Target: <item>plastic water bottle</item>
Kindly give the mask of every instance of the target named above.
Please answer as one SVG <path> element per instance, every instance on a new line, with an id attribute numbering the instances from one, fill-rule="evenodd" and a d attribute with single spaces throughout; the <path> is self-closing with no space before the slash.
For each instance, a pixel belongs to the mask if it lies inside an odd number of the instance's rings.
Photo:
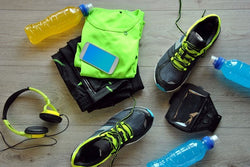
<path id="1" fill-rule="evenodd" d="M 224 58 L 220 57 L 211 56 L 211 59 L 215 68 L 216 69 L 221 70 L 225 77 L 230 80 L 243 86 L 247 88 L 250 88 L 250 65 L 247 64 L 235 59 L 229 60 L 225 60 Z"/>
<path id="2" fill-rule="evenodd" d="M 219 138 L 215 135 L 214 135 L 210 137 L 208 136 L 204 137 L 202 140 L 198 140 L 194 139 L 190 140 L 183 144 L 177 147 L 164 156 L 159 159 L 154 160 L 148 163 L 147 162 L 147 167 L 187 167 L 201 160 L 205 155 L 207 151 L 213 148 L 215 143 L 218 139 Z"/>
<path id="3" fill-rule="evenodd" d="M 33 24 L 27 25 L 24 29 L 29 39 L 32 44 L 37 44 L 43 40 L 44 39 L 52 35 L 55 35 L 70 29 L 77 25 L 82 20 L 83 16 L 88 16 L 88 15 L 91 11 L 93 7 L 92 4 L 82 4 L 78 7 L 67 7 L 56 12 L 52 14 L 43 20 L 39 22 Z"/>

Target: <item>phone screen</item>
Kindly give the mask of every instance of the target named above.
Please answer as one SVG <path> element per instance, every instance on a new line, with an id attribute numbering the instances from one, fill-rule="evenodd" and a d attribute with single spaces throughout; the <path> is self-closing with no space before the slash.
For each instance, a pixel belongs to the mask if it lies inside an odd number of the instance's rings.
<path id="1" fill-rule="evenodd" d="M 98 47 L 90 43 L 86 43 L 82 50 L 81 55 L 80 53 L 80 58 L 87 63 L 109 74 L 112 74 L 114 71 L 118 63 L 119 58 Z"/>

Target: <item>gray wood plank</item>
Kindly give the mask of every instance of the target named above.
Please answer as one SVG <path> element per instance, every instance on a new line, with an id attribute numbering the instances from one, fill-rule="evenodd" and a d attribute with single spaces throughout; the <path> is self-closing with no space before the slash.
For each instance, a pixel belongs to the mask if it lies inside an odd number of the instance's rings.
<path id="1" fill-rule="evenodd" d="M 80 1 L 68 1 L 52 0 L 54 1 L 47 0 L 41 1 L 35 0 L 31 1 L 27 0 L 23 0 L 22 3 L 16 3 L 15 1 L 1 0 L 1 5 L 0 9 L 15 10 L 28 10 L 32 11 L 39 10 L 37 11 L 48 10 L 56 10 L 61 9 L 67 6 L 77 6 L 81 3 L 92 3 L 94 6 L 99 7 L 114 9 L 128 9 L 133 10 L 139 8 L 145 10 L 166 10 L 177 11 L 179 4 L 179 0 L 167 0 L 169 1 L 161 0 L 156 1 L 152 0 L 147 0 L 143 1 L 139 0 L 133 0 L 126 1 L 118 0 L 114 1 L 110 0 L 101 1 L 97 0 L 78 2 Z M 204 0 L 192 0 L 190 1 L 182 1 L 183 6 L 183 10 L 194 10 L 215 9 L 219 10 L 224 9 L 226 10 L 231 9 L 249 9 L 250 3 L 248 0 L 237 0 L 239 1 L 231 0 L 219 0 L 221 1 L 213 0 L 208 1 Z"/>

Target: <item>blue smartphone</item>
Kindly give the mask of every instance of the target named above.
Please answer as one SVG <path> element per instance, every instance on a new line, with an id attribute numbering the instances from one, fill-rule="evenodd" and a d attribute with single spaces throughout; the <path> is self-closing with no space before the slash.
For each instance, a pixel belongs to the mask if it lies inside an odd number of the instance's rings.
<path id="1" fill-rule="evenodd" d="M 87 42 L 84 46 L 81 52 L 80 57 L 83 61 L 91 65 L 108 74 L 112 74 L 114 71 L 119 61 L 119 58 L 104 50 L 99 47 L 94 45 L 94 44 Z"/>

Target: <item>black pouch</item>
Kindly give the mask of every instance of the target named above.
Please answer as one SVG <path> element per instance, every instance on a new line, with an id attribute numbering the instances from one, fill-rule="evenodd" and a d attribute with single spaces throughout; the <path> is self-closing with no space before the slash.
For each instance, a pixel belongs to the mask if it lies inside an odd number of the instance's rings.
<path id="1" fill-rule="evenodd" d="M 165 117 L 170 124 L 179 129 L 186 132 L 195 132 L 199 131 L 208 130 L 214 132 L 218 125 L 222 117 L 218 114 L 210 97 L 210 94 L 202 89 L 201 87 L 198 87 L 192 84 L 184 84 L 179 91 L 174 93 L 169 102 L 170 103 L 170 107 Z"/>

